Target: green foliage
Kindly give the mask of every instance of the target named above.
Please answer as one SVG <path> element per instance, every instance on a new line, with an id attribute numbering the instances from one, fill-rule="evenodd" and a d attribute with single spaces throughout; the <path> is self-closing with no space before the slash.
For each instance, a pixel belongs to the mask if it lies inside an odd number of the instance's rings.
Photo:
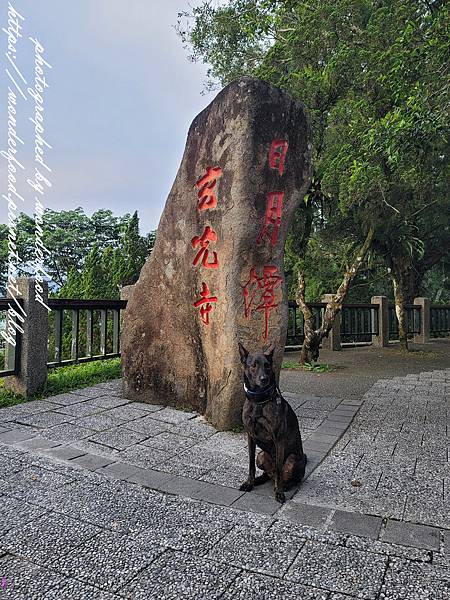
<path id="1" fill-rule="evenodd" d="M 3 379 L 0 379 L 0 408 L 31 400 L 43 398 L 49 396 L 54 395 L 89 386 L 121 377 L 120 359 L 108 359 L 110 360 L 98 361 L 77 365 L 72 365 L 53 369 L 49 371 L 47 382 L 45 389 L 35 396 L 27 399 L 13 394 L 5 389 Z"/>
<path id="2" fill-rule="evenodd" d="M 109 210 L 99 209 L 89 218 L 80 207 L 74 210 L 57 212 L 47 209 L 44 214 L 43 239 L 44 244 L 49 251 L 45 264 L 45 268 L 51 278 L 50 287 L 54 293 L 57 289 L 59 297 L 72 298 L 117 298 L 120 286 L 135 283 L 138 278 L 141 268 L 154 245 L 156 232 L 151 232 L 144 236 L 139 234 L 139 218 L 136 211 L 132 216 L 128 214 L 118 218 Z M 22 261 L 18 271 L 19 275 L 28 275 L 31 271 L 30 264 L 34 257 L 35 229 L 34 219 L 22 212 L 17 218 L 18 242 L 18 253 Z M 0 224 L 0 294 L 4 295 L 7 269 L 7 227 Z"/>
<path id="3" fill-rule="evenodd" d="M 314 180 L 306 201 L 313 205 L 315 221 L 311 229 L 312 240 L 305 251 L 305 237 L 301 231 L 298 249 L 292 242 L 298 238 L 298 226 L 295 222 L 287 248 L 286 268 L 291 275 L 290 286 L 295 289 L 295 271 L 300 265 L 306 270 L 308 299 L 317 299 L 323 290 L 332 291 L 348 261 L 349 251 L 361 243 L 369 227 L 375 227 L 374 249 L 385 263 L 380 269 L 403 270 L 402 285 L 418 290 L 426 272 L 441 260 L 450 243 L 448 194 L 449 24 L 449 4 L 444 2 L 399 0 L 380 2 L 373 0 L 313 0 L 309 2 L 285 1 L 229 0 L 223 3 L 202 2 L 192 9 L 190 25 L 178 28 L 184 42 L 191 47 L 193 59 L 209 63 L 209 79 L 225 84 L 240 75 L 256 76 L 282 88 L 306 104 L 312 120 Z M 413 283 L 412 272 L 419 275 Z"/>

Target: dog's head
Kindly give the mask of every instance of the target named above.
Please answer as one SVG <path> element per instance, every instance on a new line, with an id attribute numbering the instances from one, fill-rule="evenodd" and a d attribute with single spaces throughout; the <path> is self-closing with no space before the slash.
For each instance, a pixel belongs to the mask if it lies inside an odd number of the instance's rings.
<path id="1" fill-rule="evenodd" d="M 249 353 L 239 341 L 239 350 L 244 372 L 244 378 L 246 386 L 251 390 L 257 391 L 266 387 L 274 381 L 273 362 L 273 356 L 275 348 L 274 343 L 264 352 Z"/>

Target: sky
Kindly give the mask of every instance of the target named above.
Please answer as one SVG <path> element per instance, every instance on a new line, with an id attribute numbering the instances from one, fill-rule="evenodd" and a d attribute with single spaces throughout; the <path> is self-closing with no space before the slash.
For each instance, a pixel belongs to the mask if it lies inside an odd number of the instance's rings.
<path id="1" fill-rule="evenodd" d="M 138 210 L 141 221 L 141 234 L 157 228 L 160 216 L 180 163 L 190 122 L 213 98 L 215 93 L 203 94 L 207 67 L 187 61 L 188 54 L 174 28 L 179 11 L 189 10 L 190 1 L 181 0 L 10 0 L 13 7 L 24 17 L 22 35 L 15 46 L 18 66 L 29 87 L 35 87 L 35 45 L 28 37 L 36 38 L 43 48 L 41 55 L 51 67 L 42 66 L 49 87 L 44 89 L 43 138 L 52 148 L 44 147 L 46 164 L 52 171 L 46 171 L 51 187 L 46 186 L 41 204 L 54 210 L 72 209 L 81 206 L 88 215 L 100 208 L 107 208 L 120 215 Z M 34 100 L 28 94 L 25 102 L 19 95 L 16 107 L 17 134 L 24 142 L 16 156 L 25 168 L 20 174 L 17 185 L 25 202 L 17 209 L 33 215 L 35 193 L 26 181 L 34 172 L 34 125 L 28 120 L 35 112 Z M 7 34 L 0 32 L 0 150 L 7 150 L 8 86 L 11 82 L 6 72 Z M 8 27 L 8 1 L 0 0 L 0 30 Z M 7 161 L 0 156 L 0 181 L 3 195 L 7 188 Z M 0 198 L 0 223 L 7 223 L 7 202 Z"/>

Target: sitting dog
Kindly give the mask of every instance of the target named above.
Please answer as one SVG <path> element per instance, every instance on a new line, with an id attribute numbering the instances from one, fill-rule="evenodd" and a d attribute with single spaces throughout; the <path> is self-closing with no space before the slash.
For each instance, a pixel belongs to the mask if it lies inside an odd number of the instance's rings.
<path id="1" fill-rule="evenodd" d="M 272 478 L 274 485 L 275 499 L 281 503 L 285 502 L 285 491 L 299 483 L 304 476 L 307 458 L 303 451 L 302 441 L 297 417 L 292 408 L 283 397 L 276 384 L 273 369 L 273 361 L 274 345 L 268 351 L 251 354 L 239 343 L 240 358 L 244 368 L 244 387 L 246 398 L 243 409 L 242 417 L 248 440 L 249 462 L 249 475 L 247 481 L 241 485 L 240 490 L 248 491 Z M 257 445 L 261 449 L 256 459 L 256 465 L 265 472 L 255 479 L 255 450 Z"/>

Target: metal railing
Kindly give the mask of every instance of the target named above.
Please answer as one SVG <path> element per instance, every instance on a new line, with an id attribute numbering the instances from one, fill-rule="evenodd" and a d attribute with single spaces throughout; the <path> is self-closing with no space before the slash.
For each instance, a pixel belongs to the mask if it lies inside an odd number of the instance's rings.
<path id="1" fill-rule="evenodd" d="M 422 322 L 421 317 L 421 308 L 419 305 L 405 305 L 406 321 L 406 325 L 408 338 L 412 338 L 416 334 L 421 333 Z M 389 325 L 389 340 L 398 340 L 399 330 L 397 317 L 395 311 L 395 306 L 389 305 L 388 311 Z"/>
<path id="2" fill-rule="evenodd" d="M 446 306 L 432 305 L 430 308 L 430 333 L 431 337 L 447 337 L 450 333 L 450 306 Z"/>
<path id="3" fill-rule="evenodd" d="M 85 300 L 51 299 L 47 302 L 50 308 L 48 346 L 49 355 L 54 358 L 47 363 L 48 368 L 64 365 L 86 362 L 120 356 L 120 345 L 121 311 L 125 309 L 127 302 L 123 300 Z"/>
<path id="4" fill-rule="evenodd" d="M 372 335 L 378 335 L 379 327 L 378 304 L 344 304 L 340 317 L 341 319 L 341 339 L 343 345 L 353 345 L 357 343 L 372 343 Z M 304 339 L 304 322 L 303 315 L 298 305 L 295 301 L 289 301 L 289 307 L 288 330 L 286 344 L 288 346 L 297 346 L 302 344 Z M 315 329 L 320 327 L 326 303 L 308 303 L 308 307 L 312 310 L 315 322 Z"/>
<path id="5" fill-rule="evenodd" d="M 379 305 L 367 303 L 368 304 L 347 304 L 343 305 L 341 316 L 341 340 L 343 345 L 350 344 L 352 345 L 361 343 L 368 344 L 372 343 L 372 336 L 379 334 Z"/>
<path id="6" fill-rule="evenodd" d="M 11 325 L 14 320 L 19 325 L 21 324 L 13 317 L 8 316 L 8 311 L 10 307 L 14 310 L 17 310 L 16 302 L 23 306 L 23 299 L 12 300 L 5 298 L 0 298 L 0 331 L 3 331 L 14 340 L 14 345 L 6 342 L 2 335 L 0 338 L 0 377 L 15 375 L 19 373 L 20 369 L 21 341 L 21 334 L 17 327 Z"/>

